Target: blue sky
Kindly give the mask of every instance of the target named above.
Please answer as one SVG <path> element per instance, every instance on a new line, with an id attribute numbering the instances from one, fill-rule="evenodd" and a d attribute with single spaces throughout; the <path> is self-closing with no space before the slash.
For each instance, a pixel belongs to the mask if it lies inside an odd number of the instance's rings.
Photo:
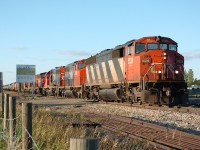
<path id="1" fill-rule="evenodd" d="M 72 0 L 0 0 L 0 72 L 3 72 L 4 78 L 4 85 L 16 81 L 16 64 L 25 64 L 36 65 L 36 73 L 46 72 L 58 66 L 63 66 L 76 60 L 86 58 L 108 48 L 112 48 L 117 45 L 122 44 L 132 39 L 137 39 L 146 36 L 160 35 L 169 37 L 175 40 L 179 44 L 178 51 L 185 56 L 185 69 L 193 69 L 195 77 L 200 79 L 200 24 L 200 0 L 194 0 L 189 1 L 185 0 L 170 0 L 166 1 L 156 0 L 151 1 L 147 0 L 138 1 L 134 0 Z"/>

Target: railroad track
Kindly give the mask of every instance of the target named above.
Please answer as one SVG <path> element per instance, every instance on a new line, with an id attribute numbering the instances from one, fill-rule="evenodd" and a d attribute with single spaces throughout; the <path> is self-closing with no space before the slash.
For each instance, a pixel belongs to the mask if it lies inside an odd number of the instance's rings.
<path id="1" fill-rule="evenodd" d="M 107 130 L 127 136 L 130 138 L 137 138 L 148 141 L 151 145 L 153 145 L 158 148 L 163 149 L 200 149 L 200 136 L 195 135 L 169 128 L 145 122 L 140 121 L 130 118 L 123 117 L 105 114 L 86 113 L 85 116 L 91 118 L 99 118 L 101 121 L 101 127 Z"/>
<path id="2" fill-rule="evenodd" d="M 118 105 L 122 106 L 135 107 L 151 109 L 156 110 L 165 110 L 170 111 L 168 110 L 172 111 L 183 112 L 191 113 L 200 114 L 200 107 L 199 103 L 198 105 L 192 104 L 192 105 L 177 107 L 179 106 L 169 107 L 164 105 L 160 106 L 155 105 L 150 107 L 148 103 L 145 103 L 141 105 L 139 103 L 135 103 L 131 104 L 127 102 L 122 103 L 120 102 L 111 102 L 99 101 L 99 103 L 105 104 Z M 10 92 L 6 92 L 14 96 L 18 95 L 17 94 L 17 92 L 16 92 L 8 91 Z M 97 101 L 89 100 L 85 100 L 83 101 L 88 102 L 97 103 Z M 57 99 L 58 97 L 54 96 L 50 96 L 48 97 Z M 25 93 L 26 96 L 32 96 L 28 93 Z M 34 95 L 37 96 L 41 97 L 41 95 L 37 94 Z M 62 99 L 66 99 L 62 97 L 61 97 L 58 98 Z M 68 100 L 70 99 L 74 99 L 72 98 L 68 98 Z M 84 99 L 79 99 L 82 100 Z"/>

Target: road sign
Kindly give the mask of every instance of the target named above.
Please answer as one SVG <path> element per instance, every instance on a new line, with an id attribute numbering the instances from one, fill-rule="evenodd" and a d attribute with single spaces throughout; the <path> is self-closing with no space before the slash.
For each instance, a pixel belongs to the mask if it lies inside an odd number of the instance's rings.
<path id="1" fill-rule="evenodd" d="M 17 75 L 16 79 L 17 83 L 34 83 L 35 81 L 35 65 L 17 65 L 16 68 L 16 75 Z"/>

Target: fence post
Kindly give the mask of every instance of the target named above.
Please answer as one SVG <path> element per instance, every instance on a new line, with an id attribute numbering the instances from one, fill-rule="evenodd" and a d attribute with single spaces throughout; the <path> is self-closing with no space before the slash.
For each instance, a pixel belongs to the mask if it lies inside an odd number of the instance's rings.
<path id="1" fill-rule="evenodd" d="M 4 113 L 4 93 L 0 93 L 0 101 L 1 105 L 2 117 L 3 119 Z"/>
<path id="2" fill-rule="evenodd" d="M 4 92 L 3 91 L 3 74 L 4 73 L 0 72 L 0 93 Z"/>
<path id="3" fill-rule="evenodd" d="M 20 91 L 21 93 L 20 88 L 20 83 L 16 83 L 17 87 L 18 95 L 19 100 L 20 98 Z"/>
<path id="4" fill-rule="evenodd" d="M 6 130 L 7 128 L 8 121 L 9 109 L 9 94 L 4 94 L 4 119 L 3 123 L 4 121 L 3 125 L 3 129 Z"/>
<path id="5" fill-rule="evenodd" d="M 22 103 L 22 149 L 25 150 L 32 149 L 32 103 Z"/>
<path id="6" fill-rule="evenodd" d="M 15 141 L 14 137 L 15 139 L 16 129 L 16 97 L 9 97 L 9 111 L 10 127 L 10 149 L 14 149 L 15 147 Z"/>
<path id="7" fill-rule="evenodd" d="M 94 138 L 71 138 L 70 141 L 70 150 L 98 150 L 98 140 Z"/>

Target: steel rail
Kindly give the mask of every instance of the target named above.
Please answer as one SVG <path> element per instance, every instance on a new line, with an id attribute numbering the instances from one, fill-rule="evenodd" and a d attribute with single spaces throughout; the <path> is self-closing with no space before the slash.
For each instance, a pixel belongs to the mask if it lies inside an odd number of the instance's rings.
<path id="1" fill-rule="evenodd" d="M 86 113 L 88 114 L 84 114 L 90 118 L 100 118 L 102 119 L 101 126 L 103 128 L 113 131 L 117 133 L 121 133 L 122 135 L 126 135 L 131 138 L 136 138 L 136 137 L 150 142 L 154 144 L 157 144 L 157 146 L 164 146 L 169 148 L 178 149 L 200 149 L 200 136 L 195 135 L 169 128 L 149 123 L 140 121 L 130 118 L 122 117 L 113 115 L 103 114 Z"/>

